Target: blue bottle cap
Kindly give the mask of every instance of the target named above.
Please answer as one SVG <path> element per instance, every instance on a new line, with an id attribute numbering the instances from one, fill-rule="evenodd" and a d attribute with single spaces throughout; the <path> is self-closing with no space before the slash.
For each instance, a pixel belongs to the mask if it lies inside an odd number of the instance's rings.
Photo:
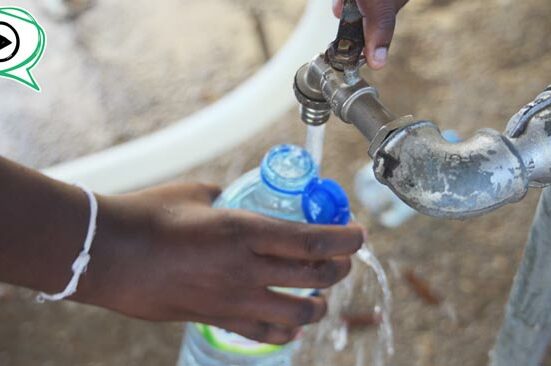
<path id="1" fill-rule="evenodd" d="M 346 225 L 350 220 L 350 207 L 347 195 L 343 188 L 335 181 L 328 179 L 313 178 L 304 191 L 302 199 L 302 207 L 308 223 L 326 225 Z"/>

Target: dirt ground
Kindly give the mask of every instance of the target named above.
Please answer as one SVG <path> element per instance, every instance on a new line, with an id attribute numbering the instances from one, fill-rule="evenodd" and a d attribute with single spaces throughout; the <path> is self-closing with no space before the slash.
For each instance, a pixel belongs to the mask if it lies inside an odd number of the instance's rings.
<path id="1" fill-rule="evenodd" d="M 42 21 L 50 31 L 49 52 L 62 52 L 66 57 L 45 57 L 38 79 L 59 84 L 59 90 L 46 92 L 39 98 L 12 85 L 0 90 L 0 103 L 6 112 L 0 119 L 0 153 L 37 168 L 115 144 L 150 131 L 210 103 L 255 71 L 264 61 L 247 6 L 259 7 L 267 20 L 270 45 L 274 50 L 282 44 L 299 17 L 304 1 L 274 0 L 268 3 L 231 0 L 167 0 L 159 10 L 145 0 L 97 1 L 95 7 L 71 22 Z M 480 127 L 503 129 L 508 118 L 551 82 L 551 3 L 547 0 L 462 0 L 415 0 L 400 16 L 397 35 L 391 51 L 392 61 L 383 72 L 365 72 L 391 110 L 438 122 L 443 129 L 454 128 L 466 137 Z M 393 319 L 397 353 L 389 364 L 396 366 L 477 366 L 487 364 L 490 349 L 502 318 L 505 301 L 525 242 L 539 192 L 534 190 L 521 202 L 483 217 L 465 221 L 447 221 L 418 216 L 396 231 L 379 227 L 355 201 L 353 206 L 361 222 L 370 228 L 371 245 L 388 272 L 394 297 Z M 0 366 L 39 366 L 175 365 L 182 334 L 180 324 L 154 324 L 128 319 L 102 310 L 71 303 L 36 305 L 31 292 L 0 284 Z M 302 143 L 305 132 L 294 109 L 278 121 L 271 130 L 217 159 L 178 178 L 227 184 L 255 165 L 270 146 L 281 142 Z M 329 124 L 324 174 L 340 181 L 351 192 L 354 173 L 367 162 L 367 144 L 351 127 L 332 119 Z M 431 305 L 414 291 L 401 274 L 412 269 L 442 300 L 441 305 Z M 172 41 L 149 42 L 162 33 L 176 30 L 185 35 L 178 45 L 197 49 L 198 54 L 175 50 Z M 209 11 L 219 18 L 221 26 L 195 29 Z M 47 16 L 37 2 L 21 1 L 21 5 Z M 207 54 L 215 54 L 197 71 L 193 67 Z M 240 43 L 239 53 L 232 47 L 229 32 Z M 316 348 L 307 345 L 304 352 L 315 356 Z M 57 76 L 68 63 L 74 67 L 65 74 Z M 350 356 L 343 358 L 339 365 L 353 364 Z M 139 53 L 145 43 L 152 52 Z"/>

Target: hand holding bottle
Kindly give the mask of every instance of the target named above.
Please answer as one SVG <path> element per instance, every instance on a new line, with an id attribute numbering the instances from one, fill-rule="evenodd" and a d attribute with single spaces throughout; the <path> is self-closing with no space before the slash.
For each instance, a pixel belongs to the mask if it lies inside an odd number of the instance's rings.
<path id="1" fill-rule="evenodd" d="M 76 300 L 105 307 L 133 317 L 156 321 L 193 321 L 217 326 L 240 334 L 248 338 L 272 344 L 282 344 L 291 341 L 301 326 L 321 320 L 326 310 L 325 300 L 320 297 L 301 298 L 268 290 L 271 286 L 302 288 L 327 288 L 344 278 L 350 270 L 350 256 L 359 249 L 363 241 L 362 229 L 358 226 L 317 226 L 283 221 L 239 210 L 214 209 L 210 206 L 219 193 L 218 188 L 195 184 L 176 184 L 116 197 L 100 197 L 100 218 L 97 237 L 88 271 L 76 296 Z"/>

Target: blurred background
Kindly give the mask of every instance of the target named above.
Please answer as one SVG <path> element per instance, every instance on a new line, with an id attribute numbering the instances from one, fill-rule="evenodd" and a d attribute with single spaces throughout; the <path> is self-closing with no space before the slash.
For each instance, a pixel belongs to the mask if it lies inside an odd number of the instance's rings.
<path id="1" fill-rule="evenodd" d="M 22 0 L 13 5 L 25 7 L 35 15 L 48 34 L 48 48 L 35 74 L 43 89 L 41 95 L 8 80 L 0 81 L 0 154 L 32 167 L 42 168 L 106 148 L 155 131 L 218 100 L 254 73 L 285 43 L 302 14 L 306 0 L 161 0 L 120 0 L 70 1 L 69 9 L 60 11 L 55 1 Z M 365 71 L 365 77 L 380 89 L 382 100 L 398 113 L 436 121 L 444 129 L 454 128 L 465 138 L 482 126 L 503 130 L 509 117 L 551 83 L 551 2 L 547 0 L 413 0 L 400 15 L 389 67 L 377 73 Z M 394 297 L 393 320 L 396 339 L 396 354 L 390 364 L 397 366 L 484 366 L 502 319 L 505 302 L 520 258 L 540 192 L 533 190 L 524 201 L 481 218 L 464 221 L 446 221 L 417 216 L 397 229 L 387 229 L 377 224 L 355 200 L 353 204 L 359 220 L 370 228 L 372 246 L 388 273 Z M 156 324 L 131 320 L 103 310 L 71 303 L 36 305 L 33 292 L 0 284 L 0 366 L 40 366 L 175 365 L 183 332 L 180 324 Z M 179 180 L 211 182 L 226 185 L 257 164 L 270 146 L 280 143 L 303 143 L 305 131 L 295 108 L 279 119 L 270 129 L 215 160 L 182 175 Z M 367 144 L 352 127 L 331 119 L 325 149 L 324 174 L 341 181 L 353 197 L 353 176 L 367 161 Z M 376 332 L 375 327 L 365 327 L 361 332 Z M 418 288 L 421 282 L 431 296 Z"/>

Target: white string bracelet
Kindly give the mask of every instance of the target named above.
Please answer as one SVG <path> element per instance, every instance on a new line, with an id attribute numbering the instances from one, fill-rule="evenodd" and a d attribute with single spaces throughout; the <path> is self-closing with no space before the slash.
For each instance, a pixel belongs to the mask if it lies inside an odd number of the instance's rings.
<path id="1" fill-rule="evenodd" d="M 73 275 L 70 281 L 64 291 L 59 293 L 50 295 L 45 293 L 41 293 L 36 297 L 37 302 L 42 303 L 46 301 L 51 301 L 53 302 L 62 300 L 74 294 L 77 290 L 79 280 L 81 276 L 86 270 L 91 258 L 89 252 L 96 233 L 96 229 L 98 209 L 98 205 L 97 200 L 93 192 L 86 187 L 79 184 L 74 184 L 86 193 L 89 201 L 90 211 L 90 216 L 87 234 L 84 243 L 83 249 L 72 265 L 72 269 Z"/>

